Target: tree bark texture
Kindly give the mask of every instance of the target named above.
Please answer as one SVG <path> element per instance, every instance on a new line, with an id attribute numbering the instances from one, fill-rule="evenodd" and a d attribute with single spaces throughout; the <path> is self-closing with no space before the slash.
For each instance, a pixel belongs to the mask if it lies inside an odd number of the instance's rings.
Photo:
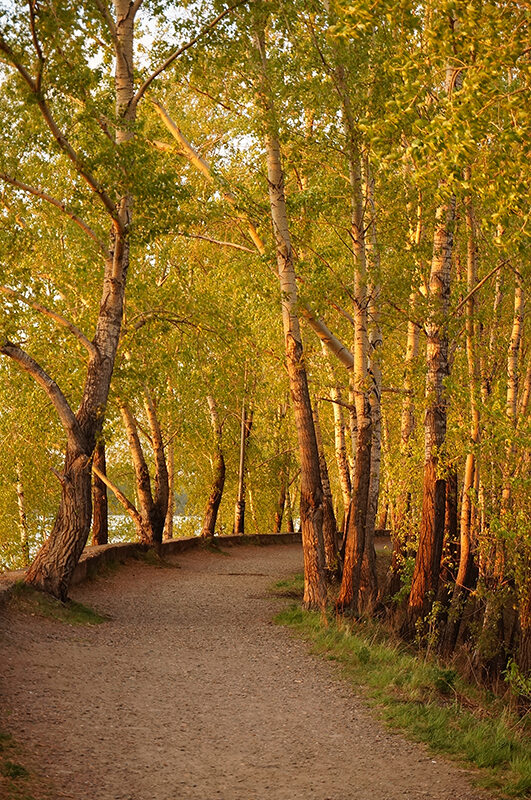
<path id="1" fill-rule="evenodd" d="M 162 541 L 169 501 L 169 476 L 163 437 L 155 402 L 147 387 L 144 390 L 145 408 L 150 430 L 155 466 L 153 502 L 153 511 L 157 544 Z"/>
<path id="2" fill-rule="evenodd" d="M 278 275 L 280 287 L 286 363 L 288 373 L 292 405 L 297 431 L 301 469 L 301 484 L 300 511 L 304 560 L 305 582 L 303 604 L 306 608 L 323 608 L 326 601 L 326 587 L 324 577 L 323 518 L 323 494 L 319 464 L 319 458 L 297 309 L 297 289 L 293 256 L 284 191 L 284 180 L 273 100 L 269 89 L 264 34 L 260 33 L 256 38 L 261 64 L 261 82 L 259 96 L 265 115 L 266 128 L 265 145 L 267 157 L 267 172 L 270 209 L 275 239 Z"/>
<path id="3" fill-rule="evenodd" d="M 91 480 L 91 459 L 96 442 L 101 432 L 121 329 L 126 280 L 129 261 L 129 231 L 131 223 L 132 196 L 124 192 L 115 206 L 95 182 L 89 180 L 92 189 L 104 202 L 107 209 L 113 218 L 108 253 L 105 263 L 102 295 L 93 343 L 94 351 L 89 360 L 81 401 L 75 416 L 81 433 L 76 438 L 69 434 L 61 482 L 62 488 L 60 506 L 50 536 L 37 555 L 26 576 L 26 581 L 34 587 L 66 600 L 71 579 L 89 535 L 92 515 Z M 121 146 L 132 138 L 136 107 L 131 102 L 134 94 L 133 73 L 133 31 L 136 8 L 127 0 L 115 0 L 116 20 L 115 47 L 116 62 L 115 75 L 116 114 L 118 121 L 116 143 Z M 45 100 L 39 96 L 38 105 L 45 122 L 63 151 L 86 178 L 86 169 L 57 127 Z"/>
<path id="4" fill-rule="evenodd" d="M 334 420 L 334 433 L 336 460 L 341 490 L 341 494 L 343 506 L 343 518 L 342 531 L 344 536 L 346 529 L 346 524 L 350 502 L 352 489 L 350 470 L 347 453 L 344 415 L 341 403 L 341 391 L 339 386 L 333 386 L 331 389 L 331 396 L 333 408 Z"/>
<path id="5" fill-rule="evenodd" d="M 108 506 L 107 487 L 97 474 L 93 472 L 92 484 L 93 509 L 92 532 L 92 545 L 103 545 L 108 543 Z M 93 456 L 93 463 L 102 473 L 106 474 L 106 466 L 105 443 L 103 439 L 99 439 L 96 445 Z"/>
<path id="6" fill-rule="evenodd" d="M 140 441 L 136 422 L 127 403 L 122 403 L 120 409 L 127 435 L 135 475 L 136 491 L 138 507 L 142 520 L 142 530 L 141 541 L 149 545 L 160 543 L 162 539 L 162 532 L 164 521 L 164 516 L 162 519 L 154 501 L 149 470 Z"/>
<path id="7" fill-rule="evenodd" d="M 446 436 L 447 406 L 444 382 L 449 373 L 447 321 L 449 305 L 455 200 L 453 196 L 448 202 L 437 209 L 434 236 L 433 253 L 429 283 L 428 316 L 426 324 L 427 344 L 426 410 L 424 427 L 425 435 L 425 454 L 422 511 L 418 547 L 404 630 L 409 636 L 414 634 L 417 621 L 428 613 L 435 598 L 438 586 L 445 525 L 446 483 L 438 474 Z"/>
<path id="8" fill-rule="evenodd" d="M 27 519 L 21 463 L 17 460 L 16 465 L 16 488 L 19 523 L 20 540 L 23 566 L 27 567 L 30 562 L 29 537 L 29 531 Z"/>
<path id="9" fill-rule="evenodd" d="M 175 474 L 174 451 L 173 443 L 170 441 L 167 446 L 167 460 L 168 482 L 168 489 L 169 495 L 163 533 L 163 540 L 173 539 L 175 506 Z"/>
<path id="10" fill-rule="evenodd" d="M 237 497 L 235 507 L 234 534 L 245 534 L 245 501 L 246 489 L 245 485 L 246 465 L 246 454 L 252 427 L 253 417 L 253 413 L 252 409 L 247 413 L 245 396 L 242 401 L 242 405 L 240 429 L 240 449 Z"/>
<path id="11" fill-rule="evenodd" d="M 212 538 L 215 534 L 215 529 L 225 481 L 225 462 L 222 447 L 222 427 L 220 422 L 216 404 L 213 396 L 208 396 L 207 401 L 209 408 L 214 439 L 214 452 L 211 459 L 213 476 L 211 491 L 206 505 L 201 533 L 202 538 Z"/>
<path id="12" fill-rule="evenodd" d="M 379 282 L 381 266 L 376 223 L 376 207 L 374 193 L 374 179 L 371 172 L 368 155 L 366 153 L 363 160 L 364 165 L 366 205 L 369 215 L 368 235 L 366 239 L 367 264 L 369 277 L 368 292 L 368 347 L 370 384 L 369 389 L 369 400 L 372 429 L 372 436 L 370 470 L 370 479 L 366 525 L 366 539 L 364 563 L 362 571 L 362 593 L 365 606 L 369 608 L 374 602 L 378 594 L 378 585 L 374 537 L 380 492 L 382 430 L 381 398 L 382 394 L 382 375 L 380 361 L 380 350 L 383 344 L 383 336 L 380 324 L 379 302 L 380 292 Z"/>
<path id="13" fill-rule="evenodd" d="M 468 299 L 466 303 L 466 347 L 469 389 L 469 402 L 470 416 L 469 431 L 470 439 L 464 470 L 459 527 L 459 561 L 449 615 L 444 637 L 443 648 L 449 654 L 457 643 L 462 618 L 466 603 L 477 578 L 477 571 L 474 561 L 477 533 L 476 499 L 479 483 L 479 471 L 478 450 L 480 442 L 481 423 L 480 412 L 480 375 L 477 351 L 478 326 L 475 317 L 476 296 L 472 293 L 478 281 L 478 254 L 475 217 L 471 197 L 466 197 L 465 202 L 465 214 L 467 234 L 467 289 Z M 468 167 L 465 173 L 465 179 L 470 180 L 471 172 Z"/>
<path id="14" fill-rule="evenodd" d="M 323 489 L 323 538 L 326 570 L 329 578 L 338 574 L 338 547 L 337 526 L 333 506 L 333 499 L 330 484 L 328 469 L 324 450 L 317 402 L 315 402 L 313 408 L 314 424 L 317 443 L 319 454 L 319 459 L 321 478 Z"/>
<path id="15" fill-rule="evenodd" d="M 368 307 L 366 249 L 364 210 L 364 199 L 358 136 L 342 67 L 336 70 L 342 109 L 349 172 L 352 214 L 351 221 L 351 232 L 353 257 L 354 297 L 354 324 L 355 332 L 354 351 L 353 388 L 357 432 L 355 442 L 355 459 L 353 487 L 345 549 L 342 583 L 336 605 L 339 613 L 358 614 L 362 564 L 365 551 L 367 515 L 370 484 L 370 463 L 372 443 L 372 422 L 369 398 L 368 373 L 368 357 L 369 351 L 367 311 Z"/>

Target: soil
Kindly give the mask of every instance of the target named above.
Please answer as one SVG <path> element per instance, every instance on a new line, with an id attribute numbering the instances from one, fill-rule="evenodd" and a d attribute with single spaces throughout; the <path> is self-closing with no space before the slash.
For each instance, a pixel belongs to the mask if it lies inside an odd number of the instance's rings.
<path id="1" fill-rule="evenodd" d="M 158 568 L 140 561 L 128 563 L 113 574 L 76 587 L 71 596 L 111 617 L 110 621 L 91 627 L 71 626 L 4 608 L 0 622 L 1 678 L 1 726 L 23 745 L 30 768 L 39 776 L 40 794 L 32 790 L 36 800 L 271 800 L 477 800 L 488 795 L 473 788 L 467 772 L 381 726 L 366 705 L 340 677 L 336 666 L 308 653 L 308 646 L 271 620 L 285 601 L 271 596 L 267 588 L 276 580 L 302 569 L 300 545 L 235 547 L 223 554 L 203 551 L 185 553 L 172 560 L 173 566 Z"/>

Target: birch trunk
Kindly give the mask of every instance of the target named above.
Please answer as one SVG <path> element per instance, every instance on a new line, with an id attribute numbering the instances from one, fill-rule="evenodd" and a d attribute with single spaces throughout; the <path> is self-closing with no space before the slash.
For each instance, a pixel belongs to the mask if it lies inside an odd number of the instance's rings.
<path id="1" fill-rule="evenodd" d="M 235 505 L 234 534 L 245 534 L 245 500 L 246 490 L 245 486 L 246 460 L 246 453 L 251 432 L 253 419 L 253 413 L 252 408 L 248 413 L 246 409 L 245 395 L 242 401 L 240 436 L 240 450 L 238 480 L 237 500 Z"/>
<path id="2" fill-rule="evenodd" d="M 417 308 L 417 292 L 412 290 L 409 297 L 409 314 L 405 355 L 403 388 L 404 396 L 401 411 L 400 452 L 404 465 L 404 475 L 400 480 L 400 488 L 392 516 L 392 548 L 391 564 L 387 575 L 385 588 L 383 592 L 384 596 L 393 597 L 399 592 L 402 583 L 401 574 L 406 554 L 411 525 L 410 515 L 411 505 L 411 490 L 409 484 L 411 472 L 409 464 L 412 454 L 412 446 L 416 430 L 416 424 L 414 400 L 414 374 L 419 354 L 420 329 L 415 320 Z"/>
<path id="3" fill-rule="evenodd" d="M 60 505 L 51 534 L 37 555 L 26 576 L 26 582 L 63 600 L 67 597 L 71 579 L 89 535 L 92 515 L 91 482 L 91 457 L 102 427 L 120 334 L 129 257 L 129 232 L 131 224 L 132 198 L 128 193 L 123 194 L 115 207 L 100 187 L 93 183 L 92 189 L 104 202 L 108 210 L 114 214 L 104 273 L 102 297 L 93 341 L 94 351 L 89 360 L 80 406 L 75 416 L 81 436 L 68 436 L 63 473 L 61 477 L 62 491 Z M 115 0 L 116 22 L 115 45 L 115 106 L 118 123 L 115 141 L 119 147 L 132 139 L 137 106 L 131 102 L 134 95 L 133 72 L 133 37 L 134 19 L 137 8 L 127 0 Z M 82 172 L 85 168 L 81 161 L 76 162 L 72 149 L 55 124 L 45 100 L 39 96 L 37 102 L 46 123 L 62 149 Z"/>
<path id="4" fill-rule="evenodd" d="M 30 562 L 29 539 L 29 533 L 25 502 L 24 487 L 22 477 L 21 463 L 17 460 L 16 465 L 16 488 L 19 523 L 20 542 L 22 557 L 22 563 L 23 567 L 28 567 Z"/>
<path id="5" fill-rule="evenodd" d="M 364 160 L 366 205 L 370 215 L 366 242 L 367 262 L 370 279 L 368 287 L 368 345 L 370 382 L 369 400 L 372 429 L 372 438 L 370 464 L 370 479 L 366 526 L 366 540 L 362 584 L 362 593 L 364 597 L 364 604 L 368 607 L 374 603 L 378 594 L 378 582 L 376 568 L 376 554 L 374 544 L 374 537 L 380 492 L 382 424 L 381 413 L 382 377 L 380 362 L 380 350 L 383 344 L 383 337 L 380 325 L 379 298 L 380 294 L 379 280 L 381 267 L 376 222 L 376 208 L 374 194 L 374 180 L 371 173 L 368 155 L 364 155 Z"/>
<path id="6" fill-rule="evenodd" d="M 173 538 L 174 526 L 175 504 L 175 477 L 174 454 L 174 447 L 172 441 L 167 444 L 167 460 L 168 482 L 168 501 L 163 533 L 163 539 L 168 540 Z"/>
<path id="7" fill-rule="evenodd" d="M 205 510 L 201 536 L 205 538 L 214 537 L 218 514 L 223 492 L 225 480 L 225 462 L 222 447 L 222 427 L 220 422 L 216 404 L 214 398 L 209 395 L 207 401 L 209 408 L 214 439 L 214 453 L 211 459 L 213 478 L 211 490 Z"/>
<path id="8" fill-rule="evenodd" d="M 288 485 L 286 493 L 286 507 L 285 511 L 286 519 L 286 529 L 288 533 L 294 533 L 295 531 L 293 517 L 292 506 L 291 493 L 289 485 Z"/>
<path id="9" fill-rule="evenodd" d="M 338 549 L 337 526 L 333 506 L 333 499 L 330 484 L 328 469 L 324 450 L 317 402 L 315 402 L 313 410 L 314 424 L 319 456 L 321 478 L 323 489 L 323 534 L 325 561 L 328 579 L 338 575 Z"/>
<path id="10" fill-rule="evenodd" d="M 372 442 L 372 422 L 368 392 L 368 354 L 369 348 L 367 318 L 368 299 L 364 215 L 364 207 L 360 155 L 355 126 L 342 70 L 338 69 L 337 74 L 341 89 L 341 96 L 350 182 L 352 213 L 351 224 L 354 282 L 354 318 L 355 328 L 353 386 L 357 430 L 353 487 L 345 549 L 342 583 L 336 605 L 339 613 L 358 614 L 362 564 L 365 551 L 367 514 L 370 480 L 370 462 Z"/>
<path id="11" fill-rule="evenodd" d="M 287 411 L 287 402 L 279 405 L 276 415 L 276 443 L 277 457 L 279 468 L 279 493 L 277 502 L 275 508 L 273 529 L 275 533 L 280 533 L 282 528 L 282 523 L 286 502 L 286 495 L 289 489 L 289 453 L 284 452 L 286 443 L 283 434 L 283 422 L 285 419 Z"/>
<path id="12" fill-rule="evenodd" d="M 333 408 L 334 420 L 334 432 L 336 460 L 340 484 L 343 507 L 343 519 L 341 528 L 343 535 L 345 535 L 352 488 L 350 470 L 347 455 L 344 415 L 341 403 L 341 390 L 339 386 L 333 386 L 331 389 L 331 396 Z"/>
<path id="13" fill-rule="evenodd" d="M 286 484 L 287 482 L 284 470 L 281 471 L 281 482 L 279 496 L 275 510 L 274 519 L 274 533 L 280 533 L 282 529 L 282 523 L 286 501 Z"/>
<path id="14" fill-rule="evenodd" d="M 519 362 L 521 349 L 524 317 L 524 293 L 521 276 L 517 271 L 515 277 L 513 321 L 507 354 L 506 413 L 507 423 L 510 429 L 502 473 L 502 492 L 499 512 L 502 520 L 506 519 L 511 507 L 512 497 L 511 475 L 516 449 L 516 441 L 518 422 L 518 402 Z M 503 639 L 503 610 L 499 597 L 499 588 L 504 579 L 506 570 L 506 555 L 504 541 L 496 541 L 491 545 L 489 554 L 485 559 L 483 570 L 483 578 L 487 591 L 487 597 L 482 630 L 478 646 L 479 661 L 488 668 L 492 666 L 495 670 L 501 665 L 503 657 L 501 650 Z M 519 619 L 521 631 L 520 651 L 518 656 L 526 664 L 531 647 L 529 640 L 531 629 L 527 582 L 524 577 L 524 586 L 519 585 Z M 524 554 L 524 564 L 529 562 L 528 555 Z"/>
<path id="15" fill-rule="evenodd" d="M 447 626 L 444 639 L 444 648 L 447 653 L 453 650 L 457 641 L 462 617 L 466 601 L 475 581 L 474 556 L 477 534 L 477 517 L 474 497 L 479 481 L 479 465 L 477 457 L 480 441 L 481 420 L 480 415 L 480 384 L 479 361 L 477 351 L 477 327 L 475 311 L 476 296 L 472 292 L 477 283 L 478 277 L 477 263 L 478 259 L 476 227 L 472 199 L 468 196 L 465 200 L 465 216 L 467 232 L 467 289 L 468 299 L 466 303 L 466 347 L 469 389 L 470 424 L 469 428 L 470 442 L 465 464 L 462 493 L 459 535 L 459 563 Z M 470 168 L 465 171 L 465 180 L 471 180 Z"/>
<path id="16" fill-rule="evenodd" d="M 155 403 L 148 389 L 144 388 L 145 408 L 150 430 L 155 466 L 155 474 L 153 500 L 153 511 L 157 544 L 162 541 L 169 501 L 169 477 L 162 433 Z"/>
<path id="17" fill-rule="evenodd" d="M 267 171 L 270 209 L 275 239 L 278 275 L 280 285 L 285 352 L 292 404 L 297 430 L 301 469 L 301 486 L 300 511 L 303 547 L 305 580 L 303 603 L 305 608 L 324 608 L 326 600 L 326 588 L 324 575 L 323 520 L 323 492 L 320 474 L 318 452 L 312 413 L 297 307 L 297 289 L 294 266 L 294 256 L 291 243 L 284 191 L 284 180 L 273 100 L 268 83 L 265 37 L 263 33 L 255 37 L 261 61 L 261 87 L 259 98 L 265 113 L 266 128 L 265 145 L 267 157 Z"/>
<path id="18" fill-rule="evenodd" d="M 127 435 L 135 476 L 137 501 L 142 523 L 141 541 L 146 544 L 151 545 L 162 542 L 162 535 L 163 519 L 161 524 L 160 516 L 154 502 L 151 485 L 151 480 L 148 467 L 139 438 L 136 422 L 127 404 L 122 402 L 120 409 Z"/>
<path id="19" fill-rule="evenodd" d="M 93 473 L 93 484 L 92 488 L 93 506 L 92 537 L 92 546 L 108 544 L 108 505 L 107 488 L 104 482 L 100 479 L 96 473 Z M 106 464 L 105 443 L 101 438 L 97 443 L 94 451 L 93 462 L 100 472 L 106 474 Z"/>
<path id="20" fill-rule="evenodd" d="M 446 482 L 437 475 L 446 437 L 447 405 L 444 383 L 449 371 L 448 364 L 448 335 L 446 325 L 449 308 L 450 285 L 453 242 L 452 228 L 455 210 L 455 198 L 451 198 L 437 209 L 434 234 L 434 243 L 429 285 L 428 310 L 426 326 L 427 344 L 426 410 L 424 427 L 425 433 L 425 455 L 422 512 L 420 527 L 419 542 L 408 605 L 407 616 L 403 628 L 404 633 L 414 635 L 417 620 L 429 613 L 438 588 L 445 522 Z"/>

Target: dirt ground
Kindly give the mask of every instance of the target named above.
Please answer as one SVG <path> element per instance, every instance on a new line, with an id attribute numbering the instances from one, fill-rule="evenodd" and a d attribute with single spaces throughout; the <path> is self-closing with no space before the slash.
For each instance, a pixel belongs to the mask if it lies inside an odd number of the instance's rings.
<path id="1" fill-rule="evenodd" d="M 302 557 L 299 545 L 230 548 L 227 555 L 201 551 L 183 554 L 172 560 L 180 568 L 157 568 L 141 562 L 130 562 L 113 574 L 75 588 L 71 596 L 112 617 L 110 621 L 95 627 L 76 627 L 7 610 L 0 611 L 0 725 L 22 743 L 33 768 L 42 778 L 39 800 L 167 800 L 417 800 L 474 800 L 487 795 L 472 788 L 466 772 L 386 729 L 374 719 L 364 703 L 339 677 L 336 666 L 308 653 L 307 645 L 270 621 L 284 601 L 267 593 L 272 582 L 302 569 Z"/>

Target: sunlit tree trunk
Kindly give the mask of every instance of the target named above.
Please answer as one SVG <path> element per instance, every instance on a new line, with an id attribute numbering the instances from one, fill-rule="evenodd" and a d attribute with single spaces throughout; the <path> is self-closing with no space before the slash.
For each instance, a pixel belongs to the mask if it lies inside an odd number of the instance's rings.
<path id="1" fill-rule="evenodd" d="M 370 480 L 370 462 L 372 442 L 372 422 L 368 391 L 368 355 L 369 349 L 367 315 L 368 304 L 363 187 L 361 169 L 361 156 L 358 143 L 358 137 L 342 70 L 338 67 L 337 74 L 340 89 L 350 182 L 352 215 L 351 220 L 354 284 L 354 321 L 355 325 L 353 387 L 357 431 L 356 436 L 352 496 L 344 555 L 344 563 L 341 587 L 336 606 L 339 613 L 358 614 L 362 564 L 365 551 L 367 514 Z"/>
<path id="2" fill-rule="evenodd" d="M 170 441 L 167 446 L 167 461 L 168 483 L 168 498 L 167 509 L 163 533 L 163 540 L 173 539 L 175 507 L 175 472 L 174 449 L 173 442 Z"/>
<path id="3" fill-rule="evenodd" d="M 214 399 L 210 394 L 207 398 L 211 420 L 212 429 L 214 437 L 214 452 L 211 458 L 213 477 L 210 495 L 207 502 L 204 515 L 201 536 L 205 538 L 214 536 L 218 514 L 223 492 L 225 481 L 225 462 L 222 447 L 222 426 L 220 422 L 216 404 Z"/>
<path id="4" fill-rule="evenodd" d="M 92 515 L 91 480 L 91 463 L 92 453 L 101 431 L 121 328 L 126 279 L 129 260 L 129 231 L 131 223 L 132 196 L 126 190 L 115 205 L 88 172 L 84 161 L 75 153 L 58 127 L 47 103 L 38 90 L 34 89 L 35 98 L 45 122 L 61 149 L 74 164 L 113 217 L 108 254 L 105 265 L 101 303 L 93 343 L 94 349 L 90 357 L 80 405 L 69 432 L 64 467 L 60 480 L 62 488 L 60 507 L 50 536 L 37 555 L 26 576 L 26 581 L 37 588 L 50 593 L 64 600 L 67 596 L 71 578 L 89 535 Z M 120 147 L 133 139 L 133 125 L 136 114 L 136 105 L 131 102 L 134 96 L 133 43 L 134 17 L 139 4 L 133 5 L 127 0 L 115 0 L 116 22 L 114 38 L 115 42 L 116 144 Z"/>
<path id="5" fill-rule="evenodd" d="M 103 545 L 108 543 L 108 505 L 107 488 L 104 482 L 100 479 L 96 473 L 93 473 L 93 484 L 92 488 L 93 504 L 92 537 L 92 545 Z M 93 459 L 93 463 L 102 473 L 106 474 L 106 466 L 105 443 L 101 438 L 97 443 L 94 452 Z"/>
<path id="6" fill-rule="evenodd" d="M 140 441 L 136 422 L 127 403 L 122 403 L 120 409 L 126 431 L 135 475 L 136 487 L 139 509 L 142 520 L 142 533 L 141 540 L 145 543 L 151 545 L 162 541 L 162 527 L 160 517 L 154 501 L 149 470 Z"/>
<path id="7" fill-rule="evenodd" d="M 265 36 L 262 31 L 255 37 L 261 61 L 261 82 L 259 97 L 265 116 L 266 132 L 265 140 L 270 209 L 275 238 L 278 274 L 280 284 L 286 363 L 289 378 L 292 406 L 297 429 L 301 469 L 301 486 L 300 511 L 305 571 L 305 583 L 303 605 L 307 608 L 323 608 L 326 600 L 326 589 L 324 577 L 323 519 L 323 494 L 319 465 L 319 459 L 306 372 L 303 347 L 297 310 L 297 289 L 292 248 L 284 192 L 284 182 L 274 105 L 268 81 L 268 70 L 265 46 Z"/>
<path id="8" fill-rule="evenodd" d="M 282 523 L 286 502 L 286 496 L 289 489 L 288 483 L 289 479 L 289 453 L 283 452 L 285 444 L 283 433 L 283 424 L 287 411 L 287 403 L 283 403 L 279 405 L 276 415 L 276 440 L 277 458 L 279 470 L 279 491 L 274 514 L 274 522 L 273 529 L 275 533 L 280 533 L 282 528 Z"/>
<path id="9" fill-rule="evenodd" d="M 466 344 L 469 390 L 470 418 L 470 442 L 465 464 L 462 493 L 459 532 L 459 563 L 447 626 L 444 639 L 444 647 L 447 652 L 453 649 L 458 638 L 461 619 L 466 601 L 475 581 L 474 556 L 477 535 L 476 524 L 476 494 L 479 481 L 478 451 L 480 440 L 480 384 L 479 361 L 477 350 L 477 326 L 475 311 L 476 296 L 472 293 L 478 281 L 477 269 L 478 253 L 475 217 L 471 197 L 466 197 L 465 202 L 465 213 L 467 233 L 467 290 L 468 298 L 466 302 Z M 470 168 L 465 171 L 465 179 L 470 181 Z"/>
<path id="10" fill-rule="evenodd" d="M 337 527 L 333 506 L 333 499 L 330 484 L 327 462 L 324 450 L 319 415 L 318 404 L 315 400 L 313 410 L 315 432 L 318 446 L 321 477 L 323 489 L 323 534 L 326 570 L 329 577 L 337 576 L 338 566 L 338 550 Z"/>
<path id="11" fill-rule="evenodd" d="M 449 306 L 455 198 L 451 198 L 437 209 L 435 224 L 433 253 L 429 285 L 427 319 L 426 323 L 427 345 L 426 410 L 424 427 L 425 435 L 425 454 L 422 511 L 418 548 L 407 610 L 407 619 L 402 630 L 410 635 L 414 633 L 417 620 L 427 614 L 435 597 L 438 585 L 445 526 L 446 482 L 439 474 L 439 466 L 446 438 L 447 406 L 444 383 L 448 373 L 448 344 L 447 321 Z"/>
<path id="12" fill-rule="evenodd" d="M 517 271 L 515 277 L 513 320 L 507 355 L 506 401 L 505 410 L 508 426 L 510 431 L 505 456 L 505 462 L 502 466 L 502 487 L 499 513 L 502 521 L 506 521 L 511 510 L 512 496 L 511 473 L 514 468 L 518 419 L 519 362 L 521 349 L 524 317 L 524 293 L 521 275 Z M 504 542 L 499 540 L 491 543 L 484 561 L 482 575 L 487 592 L 487 598 L 481 635 L 478 642 L 478 660 L 486 666 L 498 666 L 496 662 L 501 658 L 500 645 L 503 627 L 503 609 L 501 603 L 499 589 L 504 579 L 506 570 L 506 551 Z M 527 582 L 524 578 L 524 586 L 519 585 L 519 611 L 521 631 L 521 654 L 525 663 L 527 657 L 527 653 L 531 646 L 528 641 L 530 633 L 531 621 L 528 615 Z M 524 554 L 524 563 L 529 559 Z"/>
<path id="13" fill-rule="evenodd" d="M 334 432 L 336 460 L 339 477 L 343 507 L 343 522 L 341 528 L 344 535 L 347 520 L 352 488 L 350 470 L 347 455 L 344 414 L 342 406 L 341 392 L 340 387 L 336 385 L 331 387 L 330 393 L 332 401 L 334 418 Z"/>
<path id="14" fill-rule="evenodd" d="M 371 173 L 368 155 L 363 158 L 366 202 L 369 216 L 368 229 L 366 240 L 367 263 L 370 279 L 368 287 L 368 331 L 369 371 L 370 377 L 369 400 L 372 428 L 372 437 L 370 467 L 370 481 L 366 525 L 366 539 L 364 564 L 362 578 L 362 590 L 365 606 L 372 606 L 378 594 L 378 582 L 376 568 L 376 555 L 374 543 L 374 537 L 380 492 L 382 429 L 381 407 L 382 387 L 382 376 L 380 362 L 380 350 L 383 344 L 383 337 L 380 325 L 379 298 L 380 294 L 379 280 L 380 276 L 380 254 L 377 235 L 375 198 L 374 193 L 374 180 Z"/>
<path id="15" fill-rule="evenodd" d="M 245 534 L 245 495 L 246 453 L 251 432 L 253 419 L 253 410 L 247 411 L 246 406 L 245 394 L 242 402 L 240 432 L 240 449 L 238 479 L 237 499 L 235 506 L 234 534 Z"/>
<path id="16" fill-rule="evenodd" d="M 274 524 L 273 533 L 280 533 L 282 528 L 282 523 L 286 500 L 286 476 L 283 471 L 281 474 L 281 482 L 279 496 L 275 509 L 274 520 Z"/>
<path id="17" fill-rule="evenodd" d="M 292 505 L 291 493 L 290 488 L 290 484 L 288 484 L 286 495 L 285 517 L 286 519 L 286 529 L 288 533 L 293 533 L 295 532 L 293 516 Z"/>
<path id="18" fill-rule="evenodd" d="M 20 543 L 22 558 L 22 563 L 25 568 L 30 564 L 29 538 L 29 531 L 25 503 L 24 486 L 22 476 L 22 470 L 20 462 L 17 459 L 16 466 L 16 489 L 19 523 Z"/>

